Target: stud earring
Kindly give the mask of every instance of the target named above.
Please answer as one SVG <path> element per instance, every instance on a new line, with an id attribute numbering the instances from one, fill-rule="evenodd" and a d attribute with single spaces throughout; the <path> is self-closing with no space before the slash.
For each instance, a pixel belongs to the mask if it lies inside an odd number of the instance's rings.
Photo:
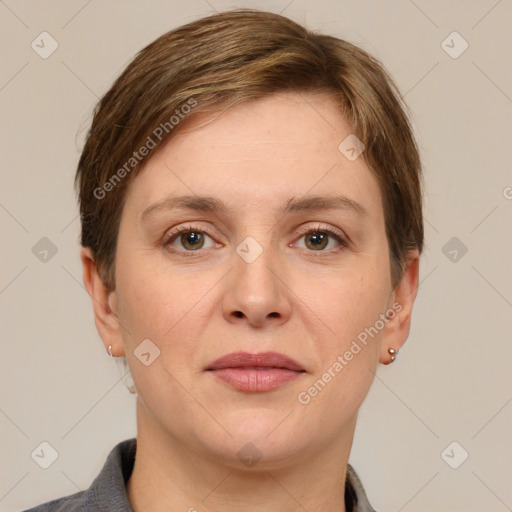
<path id="1" fill-rule="evenodd" d="M 389 364 L 395 361 L 396 357 L 397 353 L 398 355 L 399 350 L 395 350 L 394 348 L 390 348 L 389 347 L 388 352 L 390 355 L 390 360 Z"/>

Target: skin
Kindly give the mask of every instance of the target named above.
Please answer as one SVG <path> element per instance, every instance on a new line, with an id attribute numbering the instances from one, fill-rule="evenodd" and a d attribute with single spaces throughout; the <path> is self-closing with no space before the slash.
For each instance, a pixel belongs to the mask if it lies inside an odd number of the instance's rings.
<path id="1" fill-rule="evenodd" d="M 344 510 L 344 480 L 359 408 L 368 392 L 378 365 L 390 363 L 388 348 L 400 349 L 409 334 L 411 313 L 418 284 L 419 253 L 411 253 L 400 285 L 392 289 L 383 208 L 378 183 L 361 156 L 351 163 L 337 148 L 351 132 L 331 97 L 282 93 L 230 110 L 205 126 L 194 120 L 156 153 L 130 185 L 121 219 L 116 258 L 116 290 L 108 291 L 98 275 L 90 249 L 81 249 L 85 285 L 92 298 L 96 326 L 106 348 L 111 345 L 114 356 L 126 356 L 138 393 L 137 403 L 138 449 L 133 473 L 126 487 L 134 512 L 174 510 L 228 511 L 244 509 L 249 511 Z M 276 351 L 292 357 L 307 370 L 298 378 L 270 392 L 248 393 L 237 391 L 203 369 L 218 357 L 240 350 L 249 352 Z M 298 393 L 308 390 L 349 347 L 359 334 L 397 301 L 402 308 L 307 405 L 298 402 Z M 368 212 L 364 217 L 345 209 L 302 211 L 282 215 L 278 211 L 287 201 L 307 195 L 328 196 L 339 193 L 361 204 Z M 156 209 L 142 221 L 143 210 L 170 195 L 211 196 L 223 201 L 229 210 L 215 213 L 180 209 Z M 165 247 L 166 236 L 176 227 L 189 225 L 206 234 L 203 248 L 193 251 L 179 235 Z M 343 247 L 332 235 L 320 250 L 300 228 L 321 231 L 330 226 L 349 242 Z M 134 351 L 143 339 L 151 339 L 161 354 L 147 367 L 135 357 Z M 249 264 L 235 250 L 248 235 L 262 247 L 262 253 Z M 236 453 L 250 441 L 262 458 L 250 468 L 240 460 Z"/>

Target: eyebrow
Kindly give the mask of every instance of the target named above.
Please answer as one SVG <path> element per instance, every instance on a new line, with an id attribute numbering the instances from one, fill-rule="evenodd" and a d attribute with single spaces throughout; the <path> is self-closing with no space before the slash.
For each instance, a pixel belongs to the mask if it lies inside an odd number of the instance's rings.
<path id="1" fill-rule="evenodd" d="M 361 204 L 343 195 L 337 195 L 335 196 L 309 196 L 298 198 L 292 198 L 285 203 L 279 210 L 279 215 L 307 211 L 340 209 L 353 213 L 359 216 L 367 216 L 368 212 Z M 146 220 L 153 212 L 164 210 L 181 209 L 203 212 L 224 213 L 229 211 L 229 208 L 220 200 L 216 198 L 207 196 L 187 195 L 183 196 L 173 196 L 167 197 L 151 205 L 143 211 L 141 216 L 142 220 Z"/>

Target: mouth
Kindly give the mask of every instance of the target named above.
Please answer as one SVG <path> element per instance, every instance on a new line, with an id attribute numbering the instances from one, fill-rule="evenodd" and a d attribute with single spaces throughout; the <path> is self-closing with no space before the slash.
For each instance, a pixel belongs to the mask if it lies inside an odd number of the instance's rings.
<path id="1" fill-rule="evenodd" d="M 256 354 L 252 354 L 245 352 L 236 352 L 222 357 L 216 360 L 205 369 L 230 386 L 240 391 L 251 392 L 259 392 L 270 391 L 298 378 L 307 371 L 299 363 L 287 356 L 274 352 L 268 352 Z"/>

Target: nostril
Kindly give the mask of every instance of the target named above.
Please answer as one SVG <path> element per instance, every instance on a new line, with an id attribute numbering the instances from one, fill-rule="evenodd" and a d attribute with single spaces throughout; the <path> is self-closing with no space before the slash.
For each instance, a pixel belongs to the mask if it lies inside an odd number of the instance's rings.
<path id="1" fill-rule="evenodd" d="M 244 314 L 240 311 L 236 311 L 235 314 L 235 316 L 239 318 L 244 316 Z"/>

